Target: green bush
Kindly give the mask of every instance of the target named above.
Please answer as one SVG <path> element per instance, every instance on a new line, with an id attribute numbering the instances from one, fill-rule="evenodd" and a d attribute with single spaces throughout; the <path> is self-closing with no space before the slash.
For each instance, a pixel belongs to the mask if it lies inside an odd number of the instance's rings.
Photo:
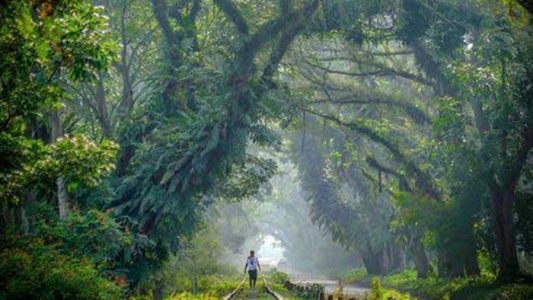
<path id="1" fill-rule="evenodd" d="M 71 212 L 67 218 L 63 221 L 51 222 L 37 222 L 36 235 L 45 238 L 48 244 L 54 244 L 65 253 L 83 255 L 87 257 L 97 266 L 99 270 L 108 270 L 117 267 L 115 258 L 121 254 L 125 255 L 133 250 L 133 238 L 129 233 L 125 233 L 119 224 L 108 213 L 92 209 L 82 212 Z"/>
<path id="2" fill-rule="evenodd" d="M 285 284 L 285 282 L 290 281 L 290 278 L 287 274 L 277 270 L 278 269 L 274 269 L 270 272 L 269 281 L 269 282 L 279 284 Z"/>
<path id="3" fill-rule="evenodd" d="M 416 270 L 412 269 L 405 269 L 400 272 L 394 273 L 387 276 L 383 279 L 384 284 L 391 286 L 401 286 L 417 281 L 417 274 Z"/>
<path id="4" fill-rule="evenodd" d="M 344 273 L 341 277 L 344 282 L 349 283 L 360 281 L 368 277 L 368 274 L 365 268 L 357 268 L 348 271 Z"/>
<path id="5" fill-rule="evenodd" d="M 381 284 L 380 280 L 377 278 L 373 278 L 372 281 L 372 291 L 369 297 L 369 300 L 380 300 L 384 299 L 389 300 L 405 300 L 416 299 L 409 295 L 395 290 L 391 289 L 384 288 Z"/>
<path id="6" fill-rule="evenodd" d="M 86 259 L 66 255 L 51 247 L 45 245 L 41 239 L 28 239 L 25 247 L 2 248 L 0 254 L 0 299 L 119 299 L 122 294 L 122 288 L 114 282 L 100 275 L 93 264 Z"/>

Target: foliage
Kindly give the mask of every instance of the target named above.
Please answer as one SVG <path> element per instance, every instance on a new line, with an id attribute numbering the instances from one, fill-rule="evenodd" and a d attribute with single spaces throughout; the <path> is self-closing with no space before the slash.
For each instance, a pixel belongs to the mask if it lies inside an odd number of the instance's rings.
<path id="1" fill-rule="evenodd" d="M 303 285 L 295 284 L 294 284 L 290 282 L 285 282 L 284 287 L 292 293 L 292 294 L 304 299 L 314 299 L 318 298 L 318 295 L 323 294 L 325 290 L 324 286 L 316 283 Z"/>
<path id="2" fill-rule="evenodd" d="M 417 278 L 415 270 L 406 270 L 399 273 L 387 276 L 382 280 L 386 286 L 406 290 L 415 295 L 419 295 L 422 297 L 428 297 L 432 299 L 527 299 L 532 296 L 533 291 L 528 284 L 523 283 L 509 284 L 505 284 L 497 283 L 494 277 L 470 278 L 458 278 L 453 280 L 449 280 L 432 277 L 421 279 Z"/>
<path id="3" fill-rule="evenodd" d="M 85 258 L 72 254 L 65 254 L 58 250 L 54 246 L 46 245 L 42 238 L 24 238 L 18 237 L 16 241 L 1 240 L 2 248 L 0 255 L 1 285 L 0 299 L 56 299 L 60 298 L 65 299 L 73 298 L 80 299 L 121 299 L 125 282 L 114 282 L 102 276 L 97 270 L 94 264 L 90 262 Z"/>
<path id="4" fill-rule="evenodd" d="M 274 269 L 269 272 L 269 282 L 277 284 L 285 284 L 288 280 L 289 282 L 290 278 L 288 274 L 282 272 L 277 270 L 278 269 Z"/>
<path id="5" fill-rule="evenodd" d="M 110 62 L 115 45 L 109 38 L 106 26 L 106 18 L 101 15 L 101 9 L 87 4 L 82 1 L 34 2 L 7 1 L 0 11 L 0 16 L 4 21 L 0 28 L 0 64 L 3 71 L 0 80 L 1 102 L 0 106 L 2 151 L 0 181 L 2 186 L 0 195 L 3 206 L 20 201 L 22 189 L 35 184 L 31 175 L 39 176 L 44 174 L 32 174 L 30 169 L 38 163 L 48 171 L 49 163 L 56 163 L 58 167 L 67 161 L 61 161 L 68 153 L 69 141 L 76 142 L 80 145 L 87 141 L 66 139 L 59 147 L 58 158 L 54 162 L 41 159 L 43 155 L 51 159 L 54 149 L 42 147 L 41 139 L 35 137 L 46 112 L 60 108 L 60 100 L 66 97 L 61 73 L 67 73 L 71 80 L 90 79 L 95 72 L 105 68 Z M 94 182 L 93 173 L 87 173 L 89 181 Z M 94 170 L 80 169 L 78 175 Z M 81 165 L 71 165 L 68 167 L 81 167 Z M 82 160 L 81 164 L 89 162 Z"/>
<path id="6" fill-rule="evenodd" d="M 22 141 L 32 148 L 23 151 L 32 151 L 33 158 L 21 163 L 20 168 L 12 173 L 3 175 L 6 180 L 6 190 L 2 188 L 0 196 L 5 201 L 10 198 L 14 205 L 19 202 L 25 190 L 31 189 L 41 196 L 47 196 L 57 177 L 63 177 L 68 184 L 69 191 L 74 192 L 81 186 L 92 187 L 96 186 L 101 178 L 110 173 L 114 167 L 113 162 L 117 146 L 113 142 L 104 140 L 99 146 L 84 136 L 75 136 L 62 138 L 52 145 L 43 145 L 37 141 Z"/>
<path id="7" fill-rule="evenodd" d="M 395 290 L 389 289 L 382 287 L 380 280 L 378 278 L 374 278 L 372 281 L 372 291 L 370 295 L 369 294 L 369 299 L 373 300 L 390 299 L 404 300 L 415 299 L 407 294 L 404 294 Z"/>
<path id="8" fill-rule="evenodd" d="M 199 289 L 195 295 L 192 291 L 192 284 L 189 283 L 181 287 L 181 291 L 175 291 L 171 293 L 169 299 L 219 299 L 233 291 L 240 282 L 236 280 L 232 280 L 227 277 L 215 276 L 212 275 L 208 276 L 202 276 L 199 282 Z"/>
<path id="9" fill-rule="evenodd" d="M 133 237 L 112 218 L 109 213 L 101 212 L 97 210 L 89 210 L 82 213 L 78 212 L 72 212 L 65 220 L 52 222 L 50 220 L 46 223 L 41 220 L 37 220 L 35 227 L 35 235 L 45 240 L 50 245 L 55 245 L 56 249 L 60 249 L 66 253 L 88 258 L 99 270 L 112 271 L 120 266 L 117 260 L 121 255 L 123 259 L 128 260 L 133 251 Z"/>
<path id="10" fill-rule="evenodd" d="M 367 277 L 368 275 L 367 271 L 363 268 L 357 268 L 345 272 L 341 277 L 343 282 L 350 283 L 357 282 L 361 281 Z"/>

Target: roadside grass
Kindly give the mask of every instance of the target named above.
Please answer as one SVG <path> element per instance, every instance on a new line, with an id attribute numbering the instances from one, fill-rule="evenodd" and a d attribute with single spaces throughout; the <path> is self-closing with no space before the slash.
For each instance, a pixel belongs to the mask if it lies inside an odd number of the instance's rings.
<path id="1" fill-rule="evenodd" d="M 413 297 L 424 299 L 446 300 L 450 299 L 471 300 L 485 299 L 512 300 L 528 300 L 533 299 L 533 285 L 525 283 L 512 283 L 506 284 L 498 283 L 493 275 L 485 272 L 481 277 L 477 277 L 449 279 L 438 278 L 434 276 L 422 279 L 417 279 L 417 271 L 408 268 L 407 270 L 382 277 L 374 277 L 379 279 L 380 288 L 383 292 L 378 297 L 372 299 L 414 299 Z M 373 276 L 369 275 L 362 269 L 355 269 L 348 272 L 343 275 L 343 282 L 350 283 L 356 282 L 369 284 L 372 282 L 373 291 L 376 290 L 373 280 Z M 411 294 L 411 298 L 401 298 L 407 295 L 406 293 Z M 385 292 L 392 293 L 392 295 L 385 294 Z M 400 295 L 393 295 L 395 291 Z"/>
<path id="2" fill-rule="evenodd" d="M 270 288 L 275 292 L 282 296 L 286 300 L 302 300 L 307 298 L 299 296 L 295 293 L 289 290 L 284 286 L 285 282 L 289 281 L 290 277 L 285 273 L 281 272 L 274 268 L 271 270 L 262 274 L 265 278 Z"/>
<path id="3" fill-rule="evenodd" d="M 499 299 L 526 300 L 533 299 L 533 285 L 524 283 L 508 283 L 506 284 L 498 283 L 493 275 L 489 274 L 479 277 L 447 279 L 432 277 L 421 279 L 416 279 L 417 273 L 413 270 L 407 270 L 399 273 L 387 276 L 383 280 L 383 284 L 386 286 L 408 291 L 415 295 L 419 295 L 429 299 L 459 299 L 463 300 L 486 299 Z"/>
<path id="4" fill-rule="evenodd" d="M 301 300 L 306 299 L 296 295 L 292 292 L 285 288 L 282 284 L 276 283 L 270 283 L 269 281 L 269 285 L 272 290 L 282 296 L 284 300 Z"/>

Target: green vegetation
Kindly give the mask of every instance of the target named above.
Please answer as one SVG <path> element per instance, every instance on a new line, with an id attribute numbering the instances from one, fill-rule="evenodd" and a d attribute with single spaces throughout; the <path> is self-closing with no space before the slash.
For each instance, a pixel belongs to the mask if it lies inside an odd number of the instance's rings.
<path id="1" fill-rule="evenodd" d="M 379 299 L 389 299 L 386 297 L 391 297 L 394 299 L 405 299 L 401 297 L 415 297 L 423 299 L 529 299 L 533 292 L 530 284 L 526 283 L 514 283 L 508 284 L 495 281 L 495 277 L 491 275 L 473 278 L 471 277 L 448 279 L 432 276 L 424 278 L 420 278 L 415 269 L 408 269 L 380 277 L 369 275 L 361 269 L 355 269 L 343 275 L 343 283 L 348 284 L 354 282 L 361 284 L 367 284 L 372 287 L 375 296 L 377 294 L 383 295 Z M 381 291 L 376 294 L 376 290 Z M 383 296 L 386 292 L 388 296 Z"/>
<path id="2" fill-rule="evenodd" d="M 290 281 L 290 277 L 285 273 L 279 271 L 274 269 L 263 275 L 266 279 L 269 286 L 271 290 L 280 295 L 285 299 L 292 300 L 307 299 L 302 295 L 297 295 L 292 291 L 288 290 L 285 286 L 286 282 Z"/>
<path id="3" fill-rule="evenodd" d="M 417 299 L 408 295 L 391 289 L 383 288 L 379 279 L 375 277 L 372 281 L 372 291 L 369 296 L 370 300 L 393 299 L 398 300 L 402 300 Z"/>
<path id="4" fill-rule="evenodd" d="M 412 270 L 407 270 L 400 273 L 387 276 L 383 279 L 383 284 L 389 287 L 406 290 L 415 295 L 420 295 L 432 299 L 529 299 L 533 292 L 531 285 L 526 283 L 502 284 L 494 281 L 494 278 L 457 278 L 452 280 L 448 280 L 432 277 L 421 279 L 417 278 L 416 271 Z"/>
<path id="5" fill-rule="evenodd" d="M 369 278 L 369 274 L 367 273 L 366 269 L 362 268 L 358 268 L 347 271 L 343 274 L 342 274 L 341 278 L 343 282 L 348 283 L 352 283 L 364 281 L 368 279 Z"/>
<path id="6" fill-rule="evenodd" d="M 527 0 L 290 0 L 31 0 L 5 0 L 0 7 L 0 262 L 0 299 L 204 299 L 219 298 L 238 286 L 248 249 L 256 249 L 267 269 L 277 267 L 312 279 L 323 275 L 372 285 L 372 299 L 410 299 L 399 290 L 436 299 L 533 299 L 533 6 Z M 296 297 L 282 286 L 289 278 L 276 270 L 265 275 L 276 290 L 293 300 L 315 294 L 320 285 Z"/>

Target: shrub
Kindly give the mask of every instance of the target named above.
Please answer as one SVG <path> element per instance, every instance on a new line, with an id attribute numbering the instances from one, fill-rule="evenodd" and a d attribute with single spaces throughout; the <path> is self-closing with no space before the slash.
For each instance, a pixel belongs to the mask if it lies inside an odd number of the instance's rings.
<path id="1" fill-rule="evenodd" d="M 344 282 L 351 283 L 363 280 L 364 279 L 368 276 L 368 274 L 365 268 L 357 268 L 348 271 L 343 274 L 342 275 L 342 279 Z"/>
<path id="2" fill-rule="evenodd" d="M 382 286 L 380 280 L 377 278 L 373 278 L 372 281 L 372 291 L 369 297 L 369 300 L 380 300 L 384 299 L 389 300 L 406 300 L 415 299 L 408 295 L 391 289 L 387 289 Z"/>
<path id="3" fill-rule="evenodd" d="M 0 299 L 120 299 L 123 289 L 116 283 L 101 276 L 96 269 L 94 265 L 84 258 L 77 258 L 63 254 L 51 247 L 44 245 L 40 239 L 28 239 L 25 247 L 2 248 L 0 254 Z"/>
<path id="4" fill-rule="evenodd" d="M 280 284 L 285 284 L 285 282 L 290 281 L 290 277 L 287 274 L 277 270 L 278 269 L 273 269 L 271 272 L 270 278 L 270 282 Z"/>

